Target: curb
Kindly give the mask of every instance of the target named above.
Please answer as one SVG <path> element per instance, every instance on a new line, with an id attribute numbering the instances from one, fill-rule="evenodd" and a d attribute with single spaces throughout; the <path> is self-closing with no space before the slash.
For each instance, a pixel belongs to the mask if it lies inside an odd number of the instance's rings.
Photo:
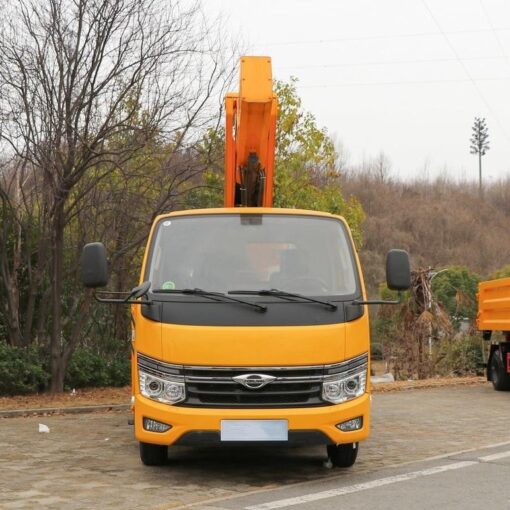
<path id="1" fill-rule="evenodd" d="M 103 411 L 122 410 L 129 410 L 132 404 L 106 404 L 104 405 L 85 406 L 73 407 L 63 407 L 41 408 L 28 409 L 8 410 L 0 410 L 0 418 L 5 418 L 25 416 L 49 414 L 79 414 Z"/>

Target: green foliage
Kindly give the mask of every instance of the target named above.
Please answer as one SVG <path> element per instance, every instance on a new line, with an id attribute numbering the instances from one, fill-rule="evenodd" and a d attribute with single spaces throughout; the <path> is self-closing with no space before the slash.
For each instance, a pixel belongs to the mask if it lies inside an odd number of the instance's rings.
<path id="1" fill-rule="evenodd" d="M 309 169 L 310 168 L 330 171 L 335 168 L 335 162 L 337 157 L 334 145 L 325 128 L 318 128 L 315 117 L 309 112 L 303 111 L 301 100 L 297 93 L 296 87 L 297 79 L 292 77 L 289 83 L 275 81 L 274 89 L 278 99 L 278 121 L 276 135 L 277 163 L 288 167 Z"/>
<path id="2" fill-rule="evenodd" d="M 201 186 L 196 187 L 189 191 L 186 202 L 187 207 L 193 209 L 223 207 L 223 192 L 224 180 L 223 175 L 209 170 L 202 175 L 203 182 Z"/>
<path id="3" fill-rule="evenodd" d="M 433 278 L 432 283 L 432 292 L 435 299 L 442 304 L 448 314 L 454 323 L 458 323 L 463 318 L 473 319 L 476 317 L 477 309 L 476 293 L 480 279 L 479 275 L 462 266 L 450 266 Z"/>
<path id="4" fill-rule="evenodd" d="M 507 264 L 501 268 L 490 275 L 489 280 L 502 278 L 506 278 L 510 277 L 510 264 Z"/>
<path id="5" fill-rule="evenodd" d="M 387 287 L 386 283 L 379 284 L 379 294 L 381 299 L 394 301 L 398 299 L 398 291 L 391 290 Z M 406 290 L 401 292 L 401 298 L 402 302 L 407 301 L 410 297 L 410 291 Z"/>
<path id="6" fill-rule="evenodd" d="M 439 374 L 450 376 L 448 375 L 460 376 L 480 374 L 482 372 L 483 360 L 483 341 L 480 336 L 458 335 L 453 339 L 443 339 L 439 348 L 437 369 Z"/>
<path id="7" fill-rule="evenodd" d="M 129 355 L 125 352 L 120 352 L 118 348 L 109 349 L 109 352 L 101 352 L 91 347 L 79 347 L 74 353 L 67 368 L 65 380 L 65 387 L 70 388 L 111 386 L 124 386 L 130 383 L 130 362 Z M 0 395 L 16 395 L 40 392 L 47 390 L 50 375 L 47 359 L 42 349 L 32 346 L 28 348 L 12 347 L 0 341 L 0 372 L 2 376 L 0 380 Z"/>
<path id="8" fill-rule="evenodd" d="M 403 317 L 399 306 L 397 309 L 394 305 L 381 305 L 378 310 L 374 323 L 375 325 L 374 330 L 378 340 L 386 344 L 394 342 L 398 334 L 398 330 L 402 325 Z M 388 289 L 386 283 L 381 283 L 379 286 L 379 295 L 382 300 L 395 301 L 398 299 L 398 292 Z M 406 303 L 410 297 L 410 291 L 405 291 L 401 293 L 401 299 L 402 303 Z"/>
<path id="9" fill-rule="evenodd" d="M 65 387 L 72 388 L 114 386 L 124 386 L 130 383 L 130 361 L 127 355 L 106 356 L 94 349 L 89 347 L 79 347 L 75 351 L 68 365 L 65 378 Z"/>
<path id="10" fill-rule="evenodd" d="M 32 346 L 27 348 L 12 347 L 0 341 L 0 395 L 11 395 L 33 393 L 44 389 L 49 379 L 49 375 L 44 366 L 45 357 L 39 348 Z"/>

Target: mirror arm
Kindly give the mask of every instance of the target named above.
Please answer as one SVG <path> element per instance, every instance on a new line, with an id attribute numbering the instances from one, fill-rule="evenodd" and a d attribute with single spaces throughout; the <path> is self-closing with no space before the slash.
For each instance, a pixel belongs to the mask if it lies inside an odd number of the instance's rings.
<path id="1" fill-rule="evenodd" d="M 356 300 L 352 301 L 353 306 L 354 305 L 396 305 L 401 304 L 402 300 L 402 292 L 398 290 L 398 299 L 396 300 Z"/>
<path id="2" fill-rule="evenodd" d="M 152 305 L 153 303 L 152 301 L 138 300 L 130 299 L 130 294 L 126 299 L 104 298 L 100 297 L 95 290 L 93 294 L 95 300 L 100 303 L 117 304 L 129 304 L 148 305 Z M 109 292 L 105 292 L 103 293 L 109 294 Z M 126 293 L 121 293 L 124 294 Z"/>

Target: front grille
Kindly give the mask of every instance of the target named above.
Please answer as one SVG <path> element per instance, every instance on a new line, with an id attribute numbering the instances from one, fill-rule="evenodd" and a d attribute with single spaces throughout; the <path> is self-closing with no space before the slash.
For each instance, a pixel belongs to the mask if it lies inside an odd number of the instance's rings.
<path id="1" fill-rule="evenodd" d="M 186 400 L 175 405 L 182 407 L 235 408 L 308 407 L 333 405 L 321 399 L 323 380 L 337 374 L 348 374 L 363 366 L 366 368 L 369 359 L 366 353 L 355 358 L 333 365 L 273 367 L 225 367 L 179 366 L 156 361 L 139 354 L 138 359 L 140 368 L 153 373 L 158 371 L 167 375 L 182 375 L 186 384 Z M 234 377 L 249 374 L 262 374 L 276 378 L 262 388 L 250 389 L 233 380 Z"/>
<path id="2" fill-rule="evenodd" d="M 322 382 L 324 374 L 324 367 L 316 367 L 298 368 L 294 367 L 282 368 L 218 368 L 210 369 L 199 367 L 184 367 L 187 395 L 186 401 L 180 404 L 181 406 L 200 407 L 293 407 L 327 405 L 321 398 Z M 260 389 L 250 389 L 231 379 L 236 376 L 256 373 L 276 377 L 273 381 Z"/>

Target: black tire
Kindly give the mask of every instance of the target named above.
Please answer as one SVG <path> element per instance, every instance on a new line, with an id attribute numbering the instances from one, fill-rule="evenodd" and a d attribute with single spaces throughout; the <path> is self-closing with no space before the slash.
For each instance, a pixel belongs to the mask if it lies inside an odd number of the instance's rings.
<path id="1" fill-rule="evenodd" d="M 506 373 L 505 367 L 499 351 L 495 351 L 492 356 L 489 367 L 489 375 L 493 385 L 494 389 L 498 391 L 506 391 L 510 390 L 510 374 Z"/>
<path id="2" fill-rule="evenodd" d="M 144 465 L 151 466 L 158 466 L 163 465 L 167 462 L 168 450 L 168 446 L 140 442 L 140 457 Z"/>
<path id="3" fill-rule="evenodd" d="M 346 444 L 332 445 L 327 445 L 327 452 L 330 459 L 333 465 L 337 467 L 341 467 L 346 468 L 351 467 L 355 463 L 357 456 L 359 447 L 359 443 L 350 443 Z"/>

